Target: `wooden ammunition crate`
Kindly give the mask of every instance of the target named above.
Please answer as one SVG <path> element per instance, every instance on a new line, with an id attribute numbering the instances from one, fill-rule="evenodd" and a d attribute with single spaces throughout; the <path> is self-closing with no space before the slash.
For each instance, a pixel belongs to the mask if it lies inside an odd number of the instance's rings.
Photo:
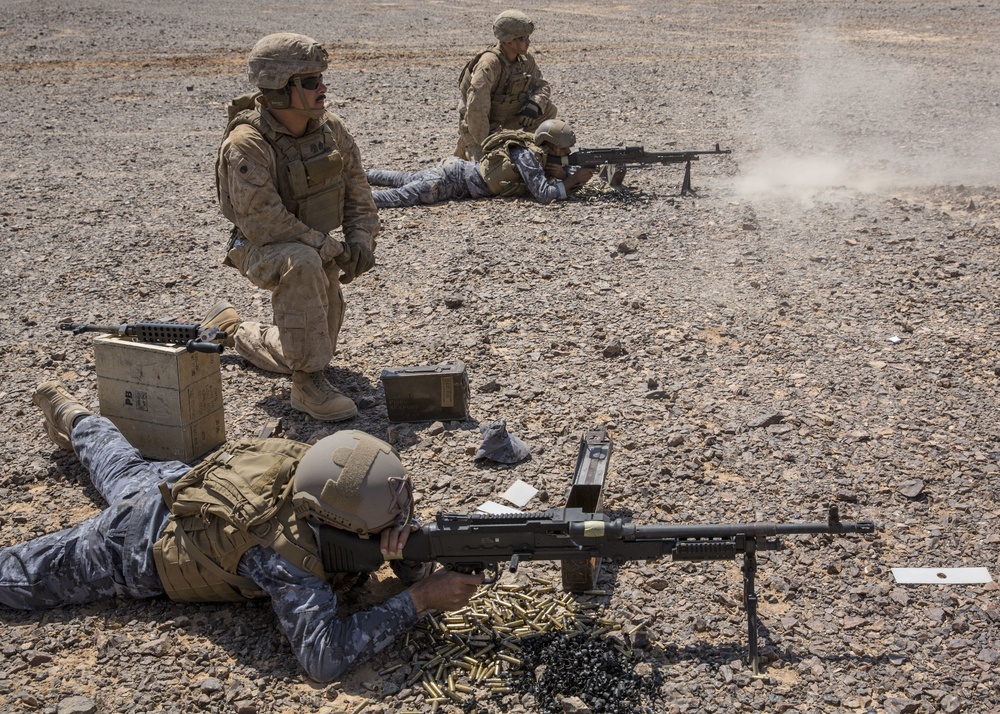
<path id="1" fill-rule="evenodd" d="M 95 339 L 94 344 L 100 413 L 111 420 L 145 458 L 191 462 L 223 443 L 226 438 L 219 354 L 186 351 L 184 346 L 144 343 L 116 336 L 102 335 Z"/>

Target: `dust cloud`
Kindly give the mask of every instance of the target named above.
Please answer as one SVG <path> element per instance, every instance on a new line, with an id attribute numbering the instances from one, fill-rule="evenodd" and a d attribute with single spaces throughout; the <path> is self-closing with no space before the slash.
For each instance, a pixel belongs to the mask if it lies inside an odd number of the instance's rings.
<path id="1" fill-rule="evenodd" d="M 1000 176 L 1000 122 L 997 116 L 996 70 L 981 67 L 973 58 L 967 77 L 937 76 L 933 54 L 948 50 L 941 44 L 909 47 L 890 58 L 885 43 L 865 43 L 829 33 L 815 32 L 803 37 L 789 49 L 802 59 L 794 75 L 763 74 L 758 90 L 759 106 L 748 128 L 758 150 L 743 165 L 733 188 L 740 197 L 758 199 L 771 196 L 810 202 L 821 194 L 826 200 L 840 192 L 879 192 L 947 184 L 996 185 Z"/>

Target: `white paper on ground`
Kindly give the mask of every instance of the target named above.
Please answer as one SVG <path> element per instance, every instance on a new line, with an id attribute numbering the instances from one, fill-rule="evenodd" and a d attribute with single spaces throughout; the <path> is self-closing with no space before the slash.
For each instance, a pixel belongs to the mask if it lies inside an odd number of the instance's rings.
<path id="1" fill-rule="evenodd" d="M 537 489 L 520 479 L 507 489 L 502 497 L 522 509 L 537 493 Z"/>
<path id="2" fill-rule="evenodd" d="M 486 501 L 476 509 L 477 511 L 485 513 L 496 514 L 518 513 L 522 512 L 520 510 L 491 501 Z"/>
<path id="3" fill-rule="evenodd" d="M 961 584 L 984 583 L 992 582 L 992 579 L 986 567 L 971 567 L 967 568 L 892 568 L 891 571 L 897 583 L 942 584 Z"/>

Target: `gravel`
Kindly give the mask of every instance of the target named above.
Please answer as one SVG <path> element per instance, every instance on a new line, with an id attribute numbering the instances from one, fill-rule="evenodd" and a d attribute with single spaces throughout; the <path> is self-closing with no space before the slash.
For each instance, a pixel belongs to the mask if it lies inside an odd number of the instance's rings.
<path id="1" fill-rule="evenodd" d="M 760 556 L 763 676 L 755 679 L 743 661 L 746 646 L 739 563 L 632 563 L 602 572 L 607 615 L 642 633 L 635 670 L 664 678 L 652 701 L 668 712 L 1000 712 L 996 678 L 1000 620 L 996 584 L 901 585 L 890 567 L 1000 567 L 1000 339 L 1000 228 L 997 9 L 988 3 L 665 3 L 631 0 L 621 5 L 523 3 L 537 24 L 533 50 L 582 146 L 644 145 L 649 150 L 733 148 L 730 157 L 706 157 L 692 166 L 697 197 L 680 197 L 680 166 L 628 170 L 623 193 L 591 185 L 572 200 L 545 207 L 526 201 L 493 200 L 384 211 L 376 270 L 347 287 L 348 315 L 331 375 L 364 409 L 350 425 L 394 440 L 417 485 L 420 515 L 473 509 L 522 478 L 558 506 L 569 488 L 580 433 L 602 423 L 616 442 L 603 506 L 630 512 L 637 524 L 820 520 L 833 502 L 846 520 L 875 519 L 880 532 L 868 537 L 788 537 L 785 549 Z M 220 262 L 227 231 L 214 200 L 214 154 L 224 126 L 223 103 L 247 89 L 241 64 L 256 38 L 279 29 L 306 32 L 332 49 L 330 107 L 347 121 L 370 167 L 416 169 L 440 160 L 454 149 L 457 75 L 465 59 L 489 41 L 489 22 L 502 7 L 402 2 L 280 6 L 261 2 L 7 1 L 0 22 L 0 76 L 5 87 L 0 194 L 3 383 L 0 387 L 0 546 L 73 525 L 102 506 L 74 457 L 55 451 L 29 398 L 36 383 L 58 377 L 88 405 L 97 406 L 92 341 L 57 330 L 61 321 L 195 320 L 225 297 L 248 319 L 269 319 L 268 297 Z M 43 613 L 0 613 L 0 712 L 318 712 L 430 710 L 418 695 L 381 686 L 404 655 L 395 647 L 331 686 L 306 681 L 265 604 L 186 606 L 157 600 L 90 604 Z M 471 418 L 442 424 L 389 425 L 378 378 L 383 367 L 464 361 L 472 385 Z M 311 441 L 332 429 L 290 409 L 288 378 L 262 373 L 231 352 L 222 358 L 228 435 L 252 436 L 266 420 L 281 417 L 290 436 Z M 479 425 L 499 418 L 532 449 L 532 458 L 515 466 L 476 465 Z M 488 712 L 534 711 L 538 702 L 522 689 L 479 703 Z M 382 574 L 344 602 L 346 611 L 385 597 L 399 587 Z M 581 689 L 561 706 L 578 712 L 595 705 Z M 533 564 L 525 570 L 552 575 L 555 564 Z"/>

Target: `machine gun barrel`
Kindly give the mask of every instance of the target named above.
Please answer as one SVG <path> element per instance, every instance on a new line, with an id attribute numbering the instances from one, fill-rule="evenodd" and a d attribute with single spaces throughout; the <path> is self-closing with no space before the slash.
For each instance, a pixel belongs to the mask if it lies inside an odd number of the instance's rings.
<path id="1" fill-rule="evenodd" d="M 666 151 L 656 151 L 648 152 L 641 146 L 602 148 L 582 148 L 564 157 L 550 156 L 547 161 L 567 165 L 595 168 L 607 164 L 629 167 L 635 167 L 653 164 L 685 163 L 696 160 L 703 155 L 732 154 L 732 149 L 721 149 L 718 142 L 712 150 Z"/>
<path id="2" fill-rule="evenodd" d="M 197 323 L 165 322 L 147 322 L 125 323 L 118 325 L 99 325 L 84 323 L 60 323 L 59 330 L 72 331 L 75 336 L 86 332 L 96 332 L 131 337 L 138 341 L 156 344 L 184 344 L 187 352 L 221 353 L 224 349 L 224 342 L 227 336 L 225 331 L 214 328 L 204 328 Z"/>
<path id="3" fill-rule="evenodd" d="M 695 194 L 691 184 L 691 162 L 699 160 L 699 156 L 731 154 L 733 149 L 722 149 L 717 142 L 713 150 L 660 151 L 647 152 L 643 146 L 614 147 L 610 148 L 582 148 L 566 156 L 547 155 L 547 163 L 586 168 L 600 168 L 599 175 L 614 187 L 621 187 L 627 168 L 635 168 L 655 164 L 685 164 L 685 172 L 680 195 Z"/>

